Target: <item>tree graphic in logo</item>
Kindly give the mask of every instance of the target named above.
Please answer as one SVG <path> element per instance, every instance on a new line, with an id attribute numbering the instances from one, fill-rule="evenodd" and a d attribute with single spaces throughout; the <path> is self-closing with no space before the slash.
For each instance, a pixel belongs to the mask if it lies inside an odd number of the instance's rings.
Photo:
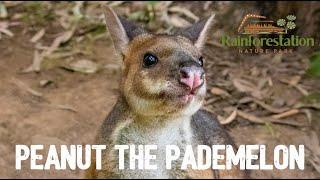
<path id="1" fill-rule="evenodd" d="M 278 19 L 277 21 L 277 25 L 285 28 L 285 33 L 287 34 L 288 29 L 290 29 L 291 30 L 296 28 L 296 24 L 295 24 L 294 20 L 296 20 L 296 16 L 292 15 L 289 15 L 286 17 L 287 21 L 284 19 Z"/>

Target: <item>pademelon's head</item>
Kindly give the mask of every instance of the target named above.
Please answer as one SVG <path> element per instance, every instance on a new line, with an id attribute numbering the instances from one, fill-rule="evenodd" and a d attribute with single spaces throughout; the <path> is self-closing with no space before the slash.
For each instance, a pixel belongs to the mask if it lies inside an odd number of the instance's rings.
<path id="1" fill-rule="evenodd" d="M 136 113 L 144 116 L 183 115 L 191 115 L 198 111 L 201 106 L 205 96 L 206 90 L 206 84 L 205 73 L 203 67 L 204 59 L 202 53 L 202 49 L 213 24 L 213 15 L 207 19 L 196 23 L 190 27 L 179 31 L 174 35 L 153 34 L 148 32 L 141 27 L 121 17 L 118 17 L 111 8 L 105 6 L 105 12 L 106 24 L 114 44 L 116 50 L 121 56 L 124 64 L 121 83 L 121 91 L 130 108 Z"/>

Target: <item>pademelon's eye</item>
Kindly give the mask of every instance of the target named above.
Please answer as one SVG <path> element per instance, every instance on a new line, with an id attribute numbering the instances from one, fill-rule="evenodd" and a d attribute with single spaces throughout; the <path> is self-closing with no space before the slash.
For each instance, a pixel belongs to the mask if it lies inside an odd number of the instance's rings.
<path id="1" fill-rule="evenodd" d="M 143 66 L 147 68 L 152 66 L 156 64 L 157 64 L 158 60 L 158 58 L 154 55 L 150 53 L 146 53 L 144 56 L 143 61 Z"/>
<path id="2" fill-rule="evenodd" d="M 204 61 L 202 55 L 199 59 L 199 63 L 201 66 L 202 68 L 204 64 Z"/>

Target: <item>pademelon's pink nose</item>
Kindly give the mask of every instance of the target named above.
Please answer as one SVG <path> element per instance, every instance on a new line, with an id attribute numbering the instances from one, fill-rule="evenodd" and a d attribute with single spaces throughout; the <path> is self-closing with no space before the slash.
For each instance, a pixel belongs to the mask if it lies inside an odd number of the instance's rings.
<path id="1" fill-rule="evenodd" d="M 189 87 L 191 91 L 199 87 L 203 84 L 204 79 L 204 72 L 202 68 L 194 67 L 182 67 L 180 71 L 180 82 L 185 85 Z"/>

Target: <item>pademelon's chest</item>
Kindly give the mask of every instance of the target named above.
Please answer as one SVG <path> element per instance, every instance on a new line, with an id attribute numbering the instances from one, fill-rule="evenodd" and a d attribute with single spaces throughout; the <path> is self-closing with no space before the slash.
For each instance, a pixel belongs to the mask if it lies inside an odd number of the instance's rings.
<path id="1" fill-rule="evenodd" d="M 118 131 L 117 139 L 117 143 L 122 144 L 134 144 L 138 145 L 141 144 L 143 145 L 148 144 L 152 144 L 160 146 L 174 144 L 178 145 L 180 143 L 189 143 L 186 141 L 190 141 L 192 136 L 192 131 L 190 127 L 190 120 L 186 118 L 184 119 L 165 120 L 167 122 L 159 123 L 155 123 L 149 126 L 142 125 L 131 121 L 127 123 Z"/>
<path id="2" fill-rule="evenodd" d="M 193 141 L 193 134 L 190 125 L 190 118 L 180 119 L 167 120 L 163 123 L 155 123 L 150 126 L 145 126 L 135 123 L 132 121 L 127 123 L 120 129 L 119 129 L 114 143 L 118 145 L 135 145 L 135 152 L 138 153 L 137 145 L 156 145 L 157 149 L 151 151 L 153 155 L 156 155 L 156 159 L 151 163 L 157 165 L 157 170 L 138 170 L 140 169 L 130 170 L 129 168 L 130 164 L 130 159 L 129 152 L 125 153 L 125 169 L 118 172 L 124 176 L 128 178 L 147 178 L 145 177 L 154 178 L 167 178 L 181 176 L 182 179 L 187 175 L 181 170 L 176 171 L 181 167 L 174 167 L 175 170 L 166 170 L 166 145 L 175 145 L 179 147 L 181 153 L 184 153 L 185 146 L 194 144 Z M 181 165 L 182 159 L 178 159 L 173 166 L 177 166 Z M 136 160 L 136 168 L 138 163 Z"/>

